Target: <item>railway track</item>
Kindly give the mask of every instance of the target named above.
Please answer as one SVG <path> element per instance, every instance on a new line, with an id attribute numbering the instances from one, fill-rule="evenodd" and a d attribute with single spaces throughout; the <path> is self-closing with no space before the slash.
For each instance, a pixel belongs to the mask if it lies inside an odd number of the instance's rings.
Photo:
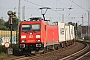
<path id="1" fill-rule="evenodd" d="M 79 60 L 90 60 L 90 48 L 89 51 L 78 58 L 76 59 Z M 89 45 L 90 47 L 90 41 L 86 41 Z"/>
<path id="2" fill-rule="evenodd" d="M 73 47 L 76 45 L 74 44 L 68 47 L 68 48 L 61 48 L 59 50 L 54 50 L 54 51 L 51 50 L 51 51 L 48 52 L 43 54 L 35 54 L 35 55 L 30 55 L 30 56 L 26 57 L 25 56 L 15 57 L 15 58 L 12 58 L 7 60 L 37 60 L 38 59 L 40 60 L 38 57 L 41 57 L 42 58 L 43 56 L 49 56 L 52 55 L 52 53 L 54 53 L 59 51 L 64 51 L 66 49 Z M 44 57 L 45 58 L 45 57 Z M 47 58 L 47 57 L 46 58 Z M 41 59 L 42 60 L 42 59 Z"/>
<path id="3" fill-rule="evenodd" d="M 90 45 L 87 43 L 82 43 L 85 44 L 85 47 L 79 51 L 70 55 L 60 59 L 58 60 L 74 60 L 72 59 L 76 60 L 79 60 L 83 58 L 85 56 L 90 53 Z"/>
<path id="4" fill-rule="evenodd" d="M 31 56 L 25 57 L 25 56 L 16 57 L 17 58 L 9 59 L 9 60 L 73 60 L 74 59 L 75 60 L 76 59 L 76 60 L 80 60 L 83 57 L 83 55 L 87 55 L 89 53 L 90 45 L 88 43 L 85 43 L 85 42 L 80 42 L 79 43 L 77 42 L 74 44 L 70 46 L 65 48 L 62 48 L 58 50 L 52 51 L 51 52 L 48 52 L 44 54 L 29 55 Z M 73 46 L 76 49 L 79 47 L 81 48 L 79 50 L 77 50 L 77 52 L 73 50 Z M 70 49 L 71 51 L 68 51 Z M 71 53 L 71 51 L 74 51 Z M 77 46 L 79 46 L 77 47 Z M 83 43 L 83 44 L 82 43 Z M 76 47 L 75 46 L 76 46 Z M 76 48 L 77 47 L 77 48 Z M 72 49 L 72 50 L 71 49 Z M 67 51 L 66 51 L 67 50 Z M 66 51 L 66 52 L 65 52 Z M 88 52 L 88 53 L 87 53 Z"/>

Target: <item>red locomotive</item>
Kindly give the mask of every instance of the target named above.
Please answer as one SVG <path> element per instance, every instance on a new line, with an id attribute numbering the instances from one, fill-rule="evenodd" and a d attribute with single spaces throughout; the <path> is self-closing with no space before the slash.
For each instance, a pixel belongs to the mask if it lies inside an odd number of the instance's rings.
<path id="1" fill-rule="evenodd" d="M 29 51 L 30 52 L 31 50 L 31 53 L 41 51 L 42 50 L 43 52 L 44 48 L 45 48 L 50 45 L 53 45 L 58 43 L 58 27 L 57 26 L 53 26 L 46 24 L 46 22 L 40 18 L 31 18 L 30 21 L 25 21 L 25 20 L 20 23 L 19 30 L 19 38 L 20 50 L 24 52 L 28 52 Z"/>
<path id="2" fill-rule="evenodd" d="M 61 44 L 63 47 L 64 43 L 65 41 L 66 43 L 66 40 L 62 40 L 61 42 L 60 38 L 62 38 L 58 36 L 60 35 L 61 36 L 66 35 L 64 33 L 66 32 L 64 30 L 66 29 L 64 29 L 65 27 L 64 25 L 64 28 L 60 28 L 64 31 L 62 31 L 61 31 L 59 27 L 60 27 L 58 22 L 56 25 L 51 25 L 44 21 L 43 19 L 35 17 L 36 18 L 30 18 L 30 20 L 28 21 L 25 20 L 20 23 L 19 30 L 19 37 L 20 51 L 25 52 L 23 53 L 28 53 L 28 52 L 32 53 L 39 52 L 44 52 L 49 49 L 58 49 L 60 46 Z M 73 36 L 73 38 L 72 41 L 74 38 Z"/>

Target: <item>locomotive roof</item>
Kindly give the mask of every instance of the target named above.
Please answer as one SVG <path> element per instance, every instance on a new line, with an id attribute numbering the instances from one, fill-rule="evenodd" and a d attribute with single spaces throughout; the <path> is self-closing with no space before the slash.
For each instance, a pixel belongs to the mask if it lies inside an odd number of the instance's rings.
<path id="1" fill-rule="evenodd" d="M 31 20 L 44 20 L 40 17 L 31 17 L 33 18 L 28 18 Z"/>

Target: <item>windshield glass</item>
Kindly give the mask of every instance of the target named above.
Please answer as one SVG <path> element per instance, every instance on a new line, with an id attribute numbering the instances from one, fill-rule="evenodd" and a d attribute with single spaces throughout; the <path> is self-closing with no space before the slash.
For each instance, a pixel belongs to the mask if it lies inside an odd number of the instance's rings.
<path id="1" fill-rule="evenodd" d="M 33 24 L 32 26 L 32 30 L 40 30 L 40 24 Z"/>
<path id="2" fill-rule="evenodd" d="M 22 31 L 29 31 L 31 26 L 29 25 L 22 25 Z"/>
<path id="3" fill-rule="evenodd" d="M 22 31 L 34 31 L 32 30 L 36 31 L 34 30 L 40 30 L 40 24 L 25 24 L 27 25 L 22 25 Z"/>

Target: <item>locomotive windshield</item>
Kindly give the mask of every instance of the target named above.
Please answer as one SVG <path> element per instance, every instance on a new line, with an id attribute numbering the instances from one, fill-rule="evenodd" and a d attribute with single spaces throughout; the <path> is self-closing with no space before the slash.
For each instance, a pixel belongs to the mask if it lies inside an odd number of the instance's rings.
<path id="1" fill-rule="evenodd" d="M 29 31 L 31 26 L 29 25 L 22 25 L 22 31 Z"/>
<path id="2" fill-rule="evenodd" d="M 36 31 L 34 30 L 40 30 L 40 24 L 24 24 L 26 25 L 22 25 L 22 31 L 34 31 L 32 30 Z"/>
<path id="3" fill-rule="evenodd" d="M 40 24 L 33 24 L 32 26 L 32 30 L 40 30 Z"/>

